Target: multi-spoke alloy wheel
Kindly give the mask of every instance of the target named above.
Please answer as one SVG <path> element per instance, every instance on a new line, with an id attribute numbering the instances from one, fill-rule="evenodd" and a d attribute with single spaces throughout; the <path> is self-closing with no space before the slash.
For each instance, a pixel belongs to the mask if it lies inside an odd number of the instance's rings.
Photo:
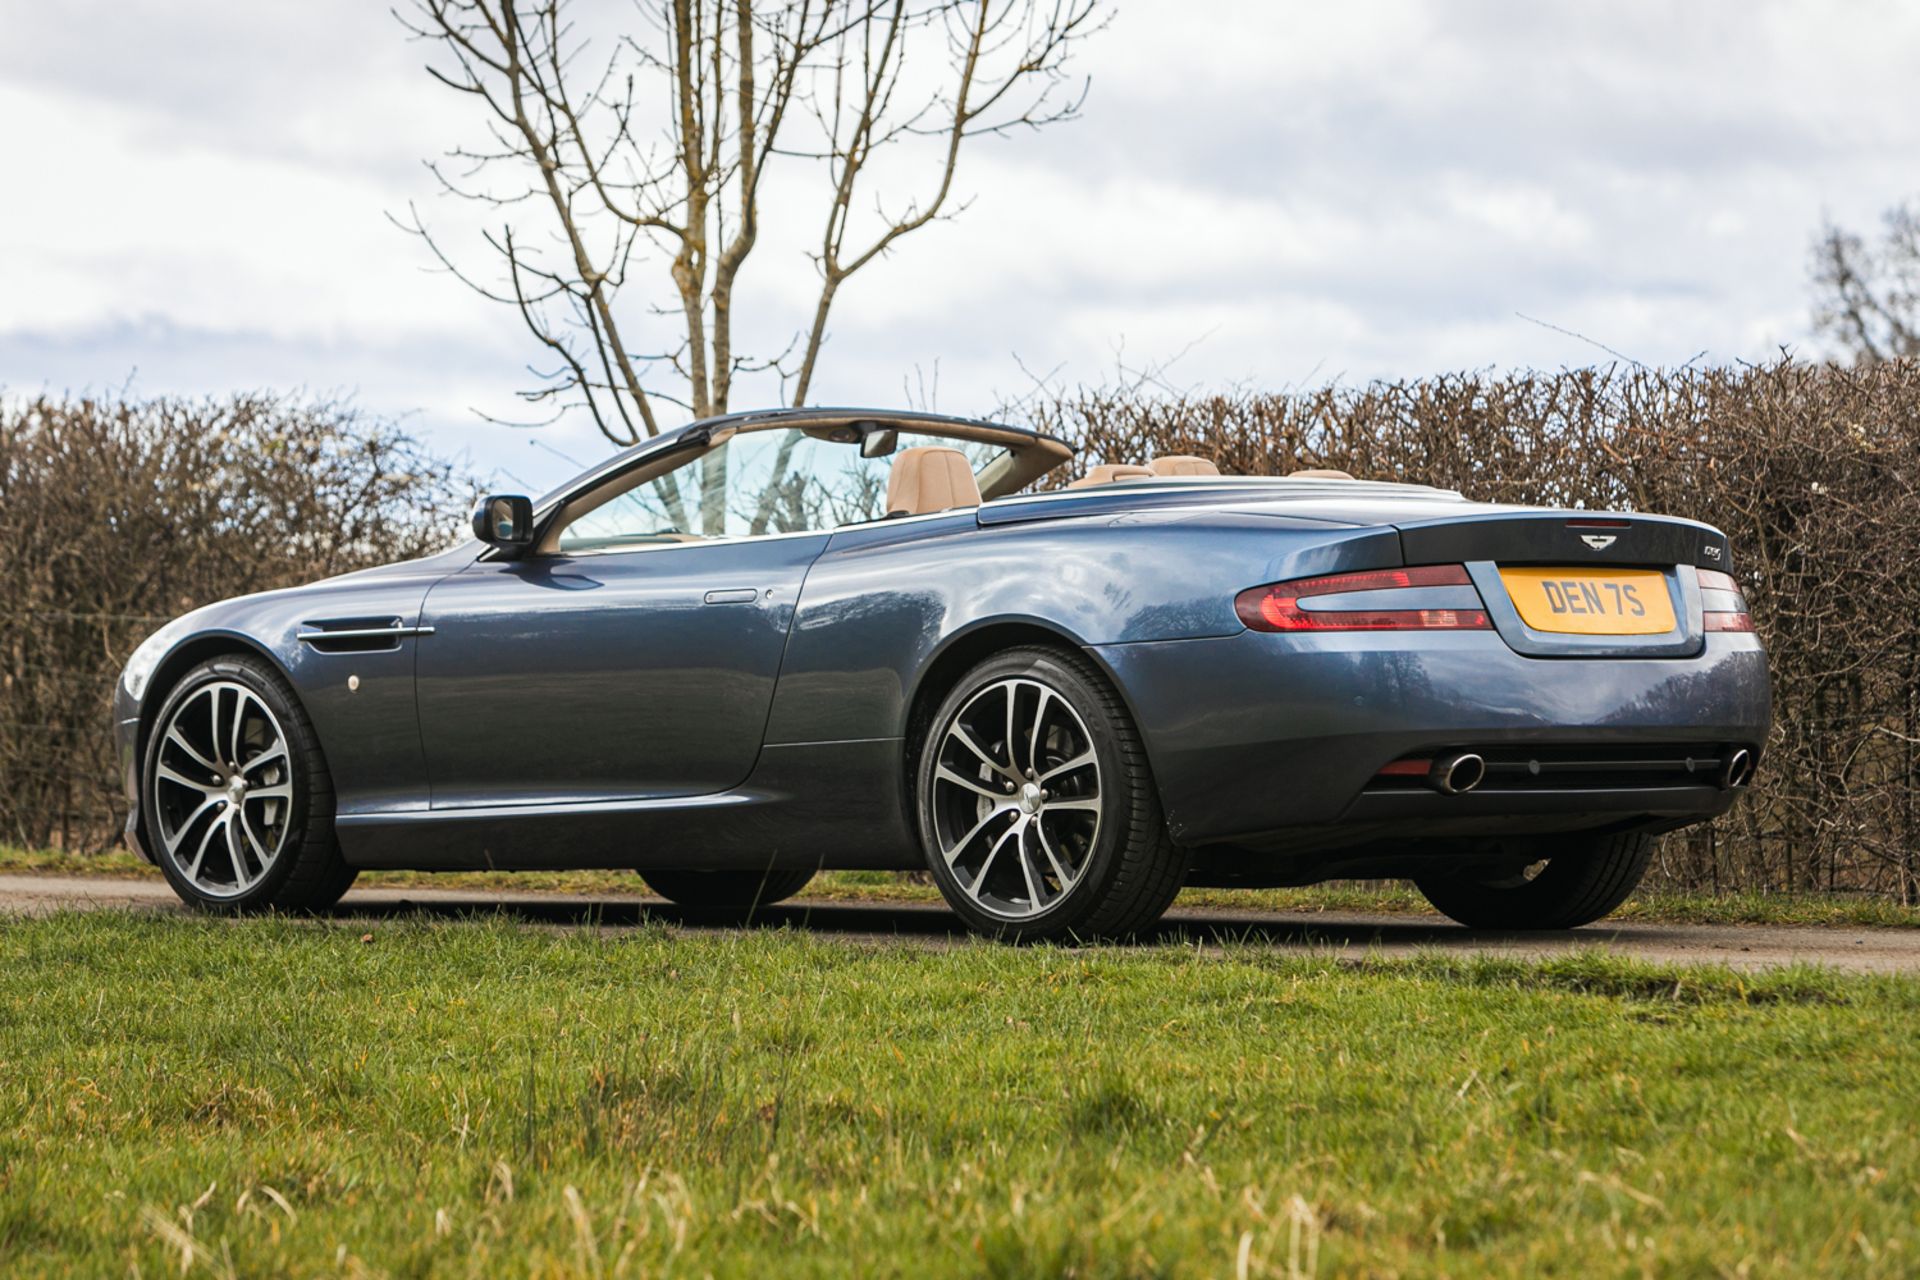
<path id="1" fill-rule="evenodd" d="M 1099 832 L 1101 809 L 1099 765 L 1086 724 L 1062 696 L 1037 679 L 1011 678 L 994 681 L 973 694 L 946 726 L 933 775 L 932 824 L 940 855 L 968 896 L 996 916 L 1013 919 L 1039 914 L 1067 894 L 1083 875 Z"/>
<path id="2" fill-rule="evenodd" d="M 189 904 L 236 910 L 270 907 L 297 909 L 328 905 L 339 898 L 353 877 L 332 840 L 331 785 L 310 726 L 285 680 L 258 658 L 231 656 L 211 660 L 184 676 L 161 706 L 148 738 L 143 797 L 146 836 L 169 881 Z"/>
<path id="3" fill-rule="evenodd" d="M 270 709 L 252 690 L 237 682 L 221 680 L 204 684 L 175 706 L 157 741 L 151 808 L 161 851 L 192 886 L 212 898 L 240 896 L 270 871 L 286 842 L 292 799 L 286 735 Z"/>
<path id="4" fill-rule="evenodd" d="M 1076 654 L 1023 648 L 981 664 L 961 679 L 934 717 L 919 754 L 920 820 L 930 868 L 953 908 L 982 930 L 1017 938 L 1126 933 L 1157 919 L 1177 890 L 1186 862 L 1167 837 L 1143 750 L 1123 707 L 1101 676 Z"/>

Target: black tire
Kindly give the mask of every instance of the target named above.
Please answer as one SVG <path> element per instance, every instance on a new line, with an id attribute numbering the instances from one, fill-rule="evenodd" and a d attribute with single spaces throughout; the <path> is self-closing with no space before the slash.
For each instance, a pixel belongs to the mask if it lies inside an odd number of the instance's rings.
<path id="1" fill-rule="evenodd" d="M 983 661 L 961 677 L 936 710 L 920 743 L 915 780 L 916 815 L 929 870 L 952 909 L 978 932 L 1009 941 L 1130 937 L 1157 922 L 1179 891 L 1189 858 L 1169 837 L 1144 745 L 1124 704 L 1102 673 L 1077 652 L 1024 646 Z M 1018 689 L 1033 688 L 1031 727 L 1001 733 L 986 755 L 954 754 L 956 720 L 1007 688 L 1008 713 L 1018 719 Z M 1053 826 L 1053 838 L 1044 837 L 1050 805 L 1055 821 L 1095 813 L 1096 821 L 1076 835 L 1071 824 Z M 1070 751 L 1074 760 L 1090 755 L 1097 768 L 1089 790 L 1086 773 L 1060 772 Z M 988 841 L 1011 839 L 997 852 L 980 852 L 961 836 L 975 832 Z M 1072 712 L 1071 720 L 1038 695 L 1040 687 Z M 964 779 L 952 778 L 956 760 L 973 766 Z M 1032 779 L 1036 792 L 1011 787 L 1014 777 Z M 999 862 L 1007 846 L 1016 850 L 1010 866 Z M 957 856 L 951 865 L 943 850 L 951 845 Z M 1011 886 L 1003 897 L 996 884 Z"/>
<path id="2" fill-rule="evenodd" d="M 272 665 L 255 655 L 231 654 L 214 657 L 187 672 L 168 693 L 152 723 L 142 768 L 142 808 L 146 839 L 173 890 L 190 906 L 213 913 L 310 912 L 333 907 L 352 884 L 358 871 L 344 862 L 334 831 L 335 797 L 327 765 L 315 732 L 293 689 Z M 193 792 L 180 788 L 185 798 L 164 797 L 156 779 L 168 731 L 181 709 L 214 688 L 228 689 L 242 685 L 269 710 L 284 741 L 286 770 L 263 775 L 289 792 L 285 815 L 275 812 L 274 829 L 284 829 L 270 859 L 253 882 L 239 889 L 241 872 L 234 875 L 235 891 L 228 893 L 195 881 L 184 864 L 194 832 L 182 830 L 179 850 L 169 851 L 164 836 L 162 806 L 171 814 L 180 804 L 192 802 Z M 248 869 L 256 864 L 227 849 L 230 870 L 237 857 Z M 206 841 L 216 860 L 221 854 L 209 831 Z"/>
<path id="3" fill-rule="evenodd" d="M 1531 879 L 1519 874 L 1503 879 L 1435 876 L 1417 878 L 1414 884 L 1437 910 L 1471 928 L 1502 930 L 1566 930 L 1599 920 L 1618 907 L 1641 881 L 1651 858 L 1654 838 L 1640 833 L 1569 839 Z"/>
<path id="4" fill-rule="evenodd" d="M 759 871 L 674 869 L 640 871 L 639 875 L 656 894 L 680 906 L 695 910 L 726 912 L 746 912 L 786 900 L 804 888 L 814 876 L 812 869 Z"/>

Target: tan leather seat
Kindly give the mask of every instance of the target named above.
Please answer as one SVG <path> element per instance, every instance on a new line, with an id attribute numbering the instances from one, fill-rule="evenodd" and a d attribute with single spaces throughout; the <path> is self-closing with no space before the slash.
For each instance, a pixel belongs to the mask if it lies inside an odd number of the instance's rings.
<path id="1" fill-rule="evenodd" d="M 1113 483 L 1118 481 L 1145 478 L 1155 478 L 1150 468 L 1125 464 L 1100 464 L 1091 468 L 1085 476 L 1069 484 L 1067 489 L 1080 489 Z"/>
<path id="2" fill-rule="evenodd" d="M 1192 455 L 1168 455 L 1154 458 L 1148 467 L 1156 476 L 1220 476 L 1221 472 L 1217 465 L 1210 460 Z"/>
<path id="3" fill-rule="evenodd" d="M 1352 474 L 1344 470 L 1332 469 L 1306 469 L 1287 474 L 1289 478 L 1314 479 L 1340 479 L 1351 480 L 1355 478 Z"/>
<path id="4" fill-rule="evenodd" d="M 935 446 L 908 448 L 894 455 L 888 486 L 887 511 L 888 516 L 929 514 L 956 508 L 979 506 L 982 500 L 980 489 L 966 455 L 957 449 Z"/>

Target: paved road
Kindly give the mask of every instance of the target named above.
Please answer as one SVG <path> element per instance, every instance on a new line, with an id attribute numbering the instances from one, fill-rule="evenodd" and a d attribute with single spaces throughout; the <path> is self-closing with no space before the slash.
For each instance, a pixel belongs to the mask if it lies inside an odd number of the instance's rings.
<path id="1" fill-rule="evenodd" d="M 1402 956 L 1425 950 L 1535 957 L 1594 947 L 1661 962 L 1714 962 L 1751 970 L 1804 960 L 1858 972 L 1920 972 L 1920 930 L 1819 927 L 1675 925 L 1638 922 L 1607 923 L 1569 932 L 1524 934 L 1476 932 L 1424 917 L 1175 909 L 1159 931 L 1164 940 L 1212 947 L 1232 940 L 1291 951 Z M 375 920 L 406 915 L 456 918 L 478 914 L 504 914 L 533 924 L 566 927 L 628 928 L 652 921 L 696 930 L 742 927 L 702 921 L 654 898 L 610 895 L 587 898 L 552 894 L 421 889 L 356 889 L 334 913 L 341 919 Z M 820 935 L 867 943 L 895 940 L 935 946 L 961 941 L 967 936 L 955 917 L 935 905 L 798 902 L 762 911 L 754 927 L 803 927 Z M 0 875 L 0 914 L 39 914 L 78 909 L 184 910 L 168 888 L 160 882 Z"/>

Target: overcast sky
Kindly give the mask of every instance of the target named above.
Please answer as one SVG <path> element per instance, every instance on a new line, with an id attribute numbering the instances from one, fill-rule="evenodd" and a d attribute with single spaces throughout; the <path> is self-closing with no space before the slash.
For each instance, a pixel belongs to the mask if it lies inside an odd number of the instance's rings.
<path id="1" fill-rule="evenodd" d="M 1110 380 L 1117 366 L 1163 365 L 1176 385 L 1287 387 L 1468 368 L 1561 367 L 1611 358 L 1565 329 L 1648 364 L 1764 358 L 1781 344 L 1810 350 L 1805 259 L 1822 214 L 1864 227 L 1920 184 L 1920 6 L 1912 3 L 1312 3 L 1126 0 L 1076 63 L 1092 82 L 1083 118 L 1044 135 L 982 142 L 964 156 L 957 185 L 973 202 L 958 221 L 922 232 L 841 294 L 814 400 L 895 405 L 937 373 L 937 409 L 982 412 L 1043 374 L 1062 384 Z M 387 221 L 414 201 L 444 221 L 421 161 L 471 133 L 471 105 L 432 83 L 383 0 L 0 0 L 0 389 L 203 393 L 265 387 L 349 394 L 504 480 L 540 489 L 606 451 L 588 423 L 563 421 L 536 434 L 483 424 L 473 409 L 511 415 L 531 352 L 517 320 L 427 268 L 424 250 Z M 775 240 L 752 260 L 740 300 L 769 331 L 802 326 L 813 267 Z M 778 389 L 762 384 L 736 397 L 736 409 L 772 401 Z"/>

